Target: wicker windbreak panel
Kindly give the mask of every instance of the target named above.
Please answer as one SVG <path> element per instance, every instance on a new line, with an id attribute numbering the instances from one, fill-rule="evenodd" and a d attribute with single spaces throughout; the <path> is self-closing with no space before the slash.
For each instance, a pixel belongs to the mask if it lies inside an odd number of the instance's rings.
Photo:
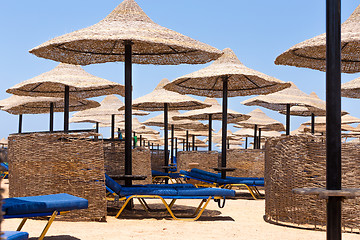
<path id="1" fill-rule="evenodd" d="M 125 143 L 120 141 L 114 141 L 112 142 L 108 142 L 104 143 L 105 172 L 109 175 L 114 175 L 125 174 Z M 151 157 L 150 150 L 142 147 L 137 147 L 132 150 L 132 175 L 144 175 L 148 177 L 144 180 L 134 180 L 133 183 L 136 184 L 149 184 L 152 182 L 151 169 Z M 125 184 L 125 181 L 117 181 L 121 184 Z"/>
<path id="2" fill-rule="evenodd" d="M 180 151 L 182 152 L 178 152 L 178 158 L 177 162 L 178 170 L 189 170 L 193 167 L 190 165 L 192 165 L 196 164 L 196 168 L 207 171 L 213 172 L 215 171 L 211 168 L 218 167 L 218 152 L 214 151 L 206 151 L 202 152 L 198 151 Z"/>
<path id="3" fill-rule="evenodd" d="M 325 229 L 326 225 L 326 201 L 318 199 L 318 197 L 313 195 L 301 195 L 292 193 L 292 189 L 297 188 L 325 188 L 326 182 L 326 152 L 324 139 L 316 138 L 309 136 L 286 136 L 269 139 L 266 144 L 265 163 L 265 219 L 270 222 L 299 226 L 314 229 L 316 228 Z M 347 143 L 342 145 L 342 188 L 360 188 L 360 145 Z M 343 230 L 347 232 L 360 232 L 360 198 L 355 199 L 346 199 L 342 204 L 342 220 Z"/>
<path id="4" fill-rule="evenodd" d="M 164 169 L 162 168 L 164 165 L 164 150 L 160 150 L 154 149 L 152 150 L 151 151 L 151 170 L 164 171 Z"/>
<path id="5" fill-rule="evenodd" d="M 227 150 L 227 167 L 232 168 L 236 168 L 235 171 L 226 173 L 228 176 L 241 177 L 264 177 L 264 173 L 265 151 L 261 149 L 238 149 L 234 150 Z M 221 162 L 221 154 L 219 154 L 219 167 Z"/>
<path id="6" fill-rule="evenodd" d="M 10 197 L 18 197 L 49 194 L 66 193 L 87 199 L 89 203 L 88 209 L 80 210 L 75 210 L 62 216 L 57 217 L 57 219 L 76 221 L 104 221 L 107 213 L 105 194 L 104 164 L 103 141 L 92 141 L 93 133 L 68 134 L 60 133 L 47 134 L 40 133 L 9 135 L 9 168 L 11 172 L 11 176 L 9 176 L 9 193 Z"/>

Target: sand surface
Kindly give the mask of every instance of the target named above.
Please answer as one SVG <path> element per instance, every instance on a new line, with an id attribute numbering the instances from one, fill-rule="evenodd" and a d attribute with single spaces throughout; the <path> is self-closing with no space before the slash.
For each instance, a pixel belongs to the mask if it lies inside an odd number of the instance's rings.
<path id="1" fill-rule="evenodd" d="M 170 220 L 169 215 L 158 211 L 149 216 L 141 209 L 139 204 L 135 201 L 137 213 L 125 212 L 124 219 L 117 219 L 112 216 L 107 216 L 107 222 L 69 222 L 55 221 L 52 225 L 47 234 L 44 240 L 75 240 L 79 239 L 94 240 L 140 239 L 159 240 L 200 240 L 221 239 L 228 240 L 232 239 L 273 240 L 309 240 L 326 239 L 326 233 L 322 231 L 307 230 L 280 226 L 267 223 L 263 219 L 265 204 L 265 200 L 254 200 L 243 198 L 244 199 L 227 200 L 225 208 L 220 209 L 215 202 L 211 201 L 208 206 L 203 215 L 198 221 L 192 222 Z M 31 239 L 36 239 L 40 234 L 47 222 L 43 220 L 28 220 L 24 226 L 23 231 L 27 231 L 30 235 Z M 193 211 L 199 202 L 194 200 L 188 201 L 182 201 L 178 200 L 175 210 L 186 212 Z M 2 222 L 1 227 L 2 230 L 15 230 L 22 219 L 7 219 Z M 360 234 L 355 234 L 345 233 L 342 240 L 360 240 Z M 155 209 L 164 209 L 158 200 L 152 200 L 147 202 Z M 5 190 L 3 196 L 7 196 L 7 184 L 6 180 L 2 185 Z M 110 215 L 114 213 L 115 209 L 111 208 Z"/>

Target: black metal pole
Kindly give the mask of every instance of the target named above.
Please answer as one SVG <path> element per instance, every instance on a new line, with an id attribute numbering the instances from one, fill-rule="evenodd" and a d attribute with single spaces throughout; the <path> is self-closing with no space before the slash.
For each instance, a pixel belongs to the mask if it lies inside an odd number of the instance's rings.
<path id="1" fill-rule="evenodd" d="M 125 49 L 125 175 L 132 175 L 132 137 L 131 139 L 132 133 L 132 44 L 134 44 L 130 41 L 124 41 Z M 125 186 L 132 186 L 132 179 L 125 179 Z"/>
<path id="2" fill-rule="evenodd" d="M 96 124 L 96 133 L 99 133 L 99 122 L 94 123 Z"/>
<path id="3" fill-rule="evenodd" d="M 341 190 L 341 24 L 341 0 L 327 0 L 326 3 L 326 83 L 326 157 L 326 189 L 331 190 Z M 329 197 L 327 204 L 327 240 L 341 240 L 341 197 Z"/>
<path id="4" fill-rule="evenodd" d="M 247 149 L 248 145 L 248 137 L 246 137 L 245 140 L 245 149 Z"/>
<path id="5" fill-rule="evenodd" d="M 207 115 L 209 116 L 209 128 L 208 141 L 208 145 L 209 143 L 208 147 L 208 151 L 212 151 L 212 114 Z"/>
<path id="6" fill-rule="evenodd" d="M 227 133 L 227 117 L 228 101 L 227 97 L 228 93 L 228 77 L 226 76 L 227 77 L 223 77 L 223 87 L 222 106 L 222 145 L 221 164 L 221 168 L 226 168 L 226 160 L 227 162 L 226 155 L 227 151 L 226 147 Z M 221 174 L 221 178 L 224 179 L 226 178 L 226 173 L 225 169 L 222 169 Z"/>
<path id="7" fill-rule="evenodd" d="M 169 164 L 168 147 L 168 104 L 166 103 L 164 103 L 164 141 L 165 139 L 164 146 L 164 166 L 168 166 Z M 167 167 L 165 170 L 166 174 L 168 171 Z"/>
<path id="8" fill-rule="evenodd" d="M 175 156 L 177 160 L 178 146 L 178 140 L 179 139 L 175 138 Z"/>
<path id="9" fill-rule="evenodd" d="M 186 132 L 186 151 L 189 151 L 189 134 L 187 129 Z"/>
<path id="10" fill-rule="evenodd" d="M 171 128 L 171 164 L 175 163 L 174 162 L 174 126 L 172 123 Z"/>
<path id="11" fill-rule="evenodd" d="M 257 145 L 256 147 L 257 143 L 257 126 L 255 123 L 254 130 L 254 138 L 253 145 L 254 143 L 253 148 L 254 149 L 256 149 Z"/>
<path id="12" fill-rule="evenodd" d="M 22 122 L 23 116 L 21 113 L 19 116 L 18 132 L 19 134 L 22 133 Z"/>
<path id="13" fill-rule="evenodd" d="M 261 128 L 259 128 L 259 132 L 258 141 L 258 146 L 257 146 L 259 150 L 261 147 Z"/>
<path id="14" fill-rule="evenodd" d="M 154 145 L 152 141 L 151 146 L 151 150 L 154 150 Z"/>
<path id="15" fill-rule="evenodd" d="M 195 151 L 195 135 L 192 135 L 192 151 Z"/>
<path id="16" fill-rule="evenodd" d="M 286 104 L 286 135 L 290 135 L 290 104 Z"/>
<path id="17" fill-rule="evenodd" d="M 69 86 L 65 86 L 64 101 L 64 132 L 68 132 L 69 128 Z"/>
<path id="18" fill-rule="evenodd" d="M 142 145 L 142 135 L 140 133 L 140 148 Z M 145 144 L 144 142 L 144 146 L 145 148 Z"/>
<path id="19" fill-rule="evenodd" d="M 311 115 L 311 133 L 314 134 L 315 132 L 315 115 L 313 112 Z"/>
<path id="20" fill-rule="evenodd" d="M 54 104 L 52 101 L 50 104 L 50 119 L 49 126 L 49 130 L 52 134 L 54 127 Z"/>
<path id="21" fill-rule="evenodd" d="M 230 141 L 231 140 L 227 139 L 227 149 L 230 149 Z"/>
<path id="22" fill-rule="evenodd" d="M 183 139 L 183 151 L 185 151 L 185 139 Z"/>
<path id="23" fill-rule="evenodd" d="M 115 116 L 113 113 L 111 116 L 111 139 L 114 139 L 115 137 Z"/>

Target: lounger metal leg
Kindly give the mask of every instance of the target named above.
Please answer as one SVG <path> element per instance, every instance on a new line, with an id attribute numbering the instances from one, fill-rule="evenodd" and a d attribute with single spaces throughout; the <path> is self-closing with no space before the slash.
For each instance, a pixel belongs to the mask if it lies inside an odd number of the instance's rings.
<path id="1" fill-rule="evenodd" d="M 147 204 L 143 198 L 138 198 L 138 200 L 142 206 L 145 211 L 148 212 L 149 212 L 150 209 L 149 208 Z"/>
<path id="2" fill-rule="evenodd" d="M 21 230 L 28 218 L 23 218 L 16 231 L 21 231 Z"/>
<path id="3" fill-rule="evenodd" d="M 172 208 L 176 201 L 176 199 L 173 199 L 170 203 L 169 205 L 170 209 Z"/>
<path id="4" fill-rule="evenodd" d="M 197 220 L 201 216 L 211 199 L 211 197 L 210 196 L 207 200 L 203 199 L 202 200 L 199 206 L 195 212 L 196 213 L 191 216 L 196 216 L 192 218 L 186 217 L 188 218 L 184 218 L 187 216 L 181 217 L 176 217 L 172 211 L 170 206 L 169 206 L 165 200 L 165 199 L 160 196 L 154 195 L 133 195 L 126 199 L 125 203 L 124 204 L 119 211 L 115 217 L 118 218 L 125 208 L 128 203 L 129 203 L 131 199 L 136 198 L 149 198 L 153 199 L 157 198 L 161 200 L 169 213 L 170 213 L 171 217 L 176 220 L 193 221 Z M 175 201 L 172 200 L 170 204 L 171 206 L 174 205 Z M 126 198 L 124 198 L 120 200 L 124 200 Z"/>
<path id="5" fill-rule="evenodd" d="M 37 239 L 39 240 L 43 240 L 43 239 L 45 236 L 51 225 L 55 218 L 58 213 L 58 211 L 54 211 L 47 223 L 39 238 Z"/>
<path id="6" fill-rule="evenodd" d="M 253 190 L 252 188 L 245 184 L 228 184 L 223 186 L 223 187 L 227 189 L 232 189 L 234 187 L 239 187 L 243 186 L 246 187 L 249 192 L 253 198 L 253 199 L 257 200 L 256 194 L 257 195 Z"/>

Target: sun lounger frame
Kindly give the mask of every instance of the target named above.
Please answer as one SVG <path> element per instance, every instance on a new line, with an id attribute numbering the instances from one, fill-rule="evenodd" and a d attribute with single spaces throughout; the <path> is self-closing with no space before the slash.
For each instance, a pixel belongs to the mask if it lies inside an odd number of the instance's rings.
<path id="1" fill-rule="evenodd" d="M 131 200 L 135 198 L 139 200 L 140 203 L 146 212 L 148 212 L 151 210 L 145 200 L 146 199 L 160 199 L 168 212 L 174 220 L 195 221 L 199 219 L 203 213 L 211 199 L 218 200 L 224 199 L 223 197 L 215 196 L 170 196 L 148 195 L 131 195 L 129 196 L 123 197 L 118 200 L 126 201 L 125 202 L 118 212 L 115 217 L 118 218 Z M 201 201 L 194 213 L 190 215 L 186 216 L 176 216 L 171 209 L 175 203 L 179 199 L 201 199 Z M 165 199 L 171 199 L 171 202 L 168 204 Z"/>

